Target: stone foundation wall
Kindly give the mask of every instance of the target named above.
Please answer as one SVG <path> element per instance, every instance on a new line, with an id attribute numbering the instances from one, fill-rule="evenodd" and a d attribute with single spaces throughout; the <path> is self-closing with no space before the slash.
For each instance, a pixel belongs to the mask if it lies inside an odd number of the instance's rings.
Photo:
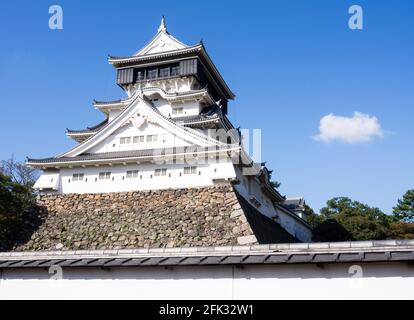
<path id="1" fill-rule="evenodd" d="M 196 246 L 216 246 L 258 243 L 256 233 L 260 233 L 260 229 L 253 231 L 251 225 L 255 217 L 249 209 L 248 217 L 245 207 L 239 200 L 238 196 L 231 185 L 205 188 L 104 194 L 81 194 L 41 196 L 38 201 L 42 224 L 27 243 L 17 248 L 17 251 L 110 249 L 133 248 L 185 247 Z M 257 213 L 260 220 L 267 219 L 268 227 L 276 233 L 281 233 L 279 229 L 271 227 L 273 221 Z"/>

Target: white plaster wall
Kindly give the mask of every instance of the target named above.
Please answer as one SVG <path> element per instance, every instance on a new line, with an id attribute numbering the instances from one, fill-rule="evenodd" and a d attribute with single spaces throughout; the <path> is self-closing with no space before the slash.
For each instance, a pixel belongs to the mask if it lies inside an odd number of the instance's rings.
<path id="1" fill-rule="evenodd" d="M 154 104 L 163 115 L 169 118 L 173 119 L 177 117 L 192 116 L 199 115 L 201 111 L 201 106 L 200 102 L 194 101 L 186 101 L 170 103 L 169 102 L 165 100 L 160 98 L 158 101 L 153 101 Z M 177 107 L 182 107 L 183 109 L 183 113 L 178 115 L 174 115 L 173 112 L 173 108 L 179 108 Z"/>
<path id="2" fill-rule="evenodd" d="M 108 118 L 109 122 L 110 122 L 119 115 L 122 111 L 120 110 L 112 110 L 108 112 Z"/>
<path id="3" fill-rule="evenodd" d="M 0 299 L 180 299 L 244 299 L 248 300 L 263 299 L 403 299 L 413 299 L 414 269 L 407 264 L 401 263 L 373 263 L 371 264 L 361 264 L 362 278 L 356 277 L 350 271 L 351 264 L 325 264 L 322 268 L 315 265 L 267 265 L 247 266 L 242 269 L 231 266 L 221 266 L 175 267 L 170 270 L 156 267 L 142 268 L 112 268 L 106 271 L 98 268 L 82 269 L 69 268 L 63 269 L 63 280 L 51 280 L 52 275 L 45 269 L 2 270 L 0 280 Z"/>
<path id="4" fill-rule="evenodd" d="M 66 194 L 71 193 L 100 193 L 121 192 L 164 189 L 176 189 L 209 186 L 214 185 L 213 179 L 231 179 L 235 178 L 234 165 L 230 162 L 225 163 L 221 163 L 197 165 L 197 174 L 193 175 L 184 175 L 184 167 L 192 166 L 188 164 L 176 164 L 156 165 L 158 164 L 123 165 L 81 168 L 65 169 L 61 169 L 60 176 L 60 184 L 61 188 L 59 191 Z M 167 168 L 167 176 L 163 177 L 155 177 L 154 169 Z M 126 176 L 127 171 L 133 170 L 139 170 L 139 178 L 127 179 Z M 111 180 L 99 180 L 99 172 L 111 172 Z M 74 173 L 84 174 L 84 181 L 73 181 L 72 177 Z"/>
<path id="5" fill-rule="evenodd" d="M 171 104 L 167 101 L 161 98 L 160 97 L 158 101 L 153 101 L 153 103 L 161 113 L 162 114 L 167 117 L 169 117 L 172 113 L 172 109 Z"/>
<path id="6" fill-rule="evenodd" d="M 304 225 L 300 223 L 294 218 L 280 209 L 276 209 L 277 214 L 278 212 L 279 219 L 276 221 L 291 234 L 303 242 L 312 242 L 312 234 L 311 230 Z"/>
<path id="7" fill-rule="evenodd" d="M 268 196 L 264 194 L 259 183 L 253 176 L 244 176 L 238 166 L 236 166 L 236 173 L 240 182 L 241 183 L 235 186 L 236 190 L 247 200 L 261 213 L 271 219 L 278 217 L 275 221 L 281 225 L 288 232 L 303 242 L 312 242 L 312 234 L 311 230 L 302 224 L 296 219 L 283 211 L 275 208 Z M 261 203 L 261 207 L 257 207 L 249 200 L 252 195 Z"/>
<path id="8" fill-rule="evenodd" d="M 91 149 L 90 153 L 97 153 L 116 152 L 123 151 L 140 150 L 162 148 L 167 148 L 188 146 L 191 145 L 187 142 L 159 126 L 151 123 L 145 123 L 142 128 L 137 128 L 133 125 L 129 125 L 122 127 L 104 141 Z M 158 140 L 154 143 L 150 143 L 146 142 L 142 143 L 122 145 L 120 143 L 120 139 L 124 137 L 130 137 L 131 139 L 135 136 L 142 136 L 142 135 L 146 136 L 151 135 L 158 135 Z"/>

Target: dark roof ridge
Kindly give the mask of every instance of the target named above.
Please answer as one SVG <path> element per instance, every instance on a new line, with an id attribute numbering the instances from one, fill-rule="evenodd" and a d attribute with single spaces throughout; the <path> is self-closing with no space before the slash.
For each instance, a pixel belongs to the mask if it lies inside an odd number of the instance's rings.
<path id="1" fill-rule="evenodd" d="M 67 129 L 67 134 L 85 133 L 94 133 L 98 130 L 102 129 L 104 127 L 109 123 L 109 119 L 107 118 L 100 123 L 94 126 L 88 127 L 86 129 L 80 130 L 75 130 Z"/>

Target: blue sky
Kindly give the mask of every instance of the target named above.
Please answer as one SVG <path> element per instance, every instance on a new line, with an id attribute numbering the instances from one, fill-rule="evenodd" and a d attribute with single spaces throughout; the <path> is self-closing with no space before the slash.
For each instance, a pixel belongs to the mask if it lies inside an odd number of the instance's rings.
<path id="1" fill-rule="evenodd" d="M 92 107 L 92 99 L 104 100 L 124 97 L 123 93 L 115 84 L 115 71 L 107 62 L 107 55 L 130 55 L 146 44 L 156 32 L 161 16 L 165 14 L 169 32 L 186 44 L 194 44 L 203 39 L 208 51 L 237 97 L 230 105 L 230 118 L 235 125 L 244 128 L 260 128 L 263 132 L 263 158 L 274 172 L 274 178 L 282 182 L 281 193 L 291 196 L 304 196 L 312 207 L 319 209 L 332 197 L 345 195 L 388 212 L 405 191 L 414 187 L 413 153 L 414 83 L 414 1 L 391 0 L 349 1 L 344 0 L 284 1 L 92 1 L 34 1 L 2 2 L 0 12 L 0 89 L 2 114 L 0 159 L 7 159 L 13 154 L 21 161 L 27 156 L 38 158 L 52 156 L 68 149 L 74 143 L 65 137 L 65 128 L 80 129 L 97 123 L 104 117 Z M 320 119 L 328 115 L 352 117 L 355 111 L 375 117 L 384 134 L 364 143 L 348 143 L 336 140 L 328 143 L 312 139 L 318 134 Z M 364 30 L 358 31 L 348 29 L 348 8 L 355 3 L 364 8 Z M 62 5 L 64 12 L 64 30 L 52 31 L 48 28 L 49 8 L 52 4 Z"/>

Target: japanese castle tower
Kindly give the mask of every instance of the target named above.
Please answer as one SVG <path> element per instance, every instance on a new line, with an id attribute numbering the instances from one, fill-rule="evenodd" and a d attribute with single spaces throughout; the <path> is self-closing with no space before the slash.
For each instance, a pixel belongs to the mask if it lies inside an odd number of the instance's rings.
<path id="1" fill-rule="evenodd" d="M 105 193 L 210 187 L 218 184 L 231 183 L 240 195 L 262 214 L 275 221 L 301 241 L 310 241 L 310 230 L 303 213 L 285 207 L 286 198 L 272 187 L 269 180 L 271 173 L 264 164 L 256 164 L 244 149 L 240 139 L 240 132 L 235 129 L 227 117 L 228 101 L 235 97 L 207 53 L 203 42 L 189 47 L 168 33 L 164 17 L 157 33 L 149 43 L 134 55 L 126 57 L 109 57 L 109 63 L 117 69 L 117 84 L 126 92 L 127 98 L 110 102 L 94 101 L 94 106 L 105 115 L 105 121 L 95 126 L 82 130 L 67 130 L 67 136 L 75 140 L 78 145 L 64 153 L 48 159 L 28 159 L 28 166 L 44 170 L 34 187 L 42 194 L 68 194 Z"/>

